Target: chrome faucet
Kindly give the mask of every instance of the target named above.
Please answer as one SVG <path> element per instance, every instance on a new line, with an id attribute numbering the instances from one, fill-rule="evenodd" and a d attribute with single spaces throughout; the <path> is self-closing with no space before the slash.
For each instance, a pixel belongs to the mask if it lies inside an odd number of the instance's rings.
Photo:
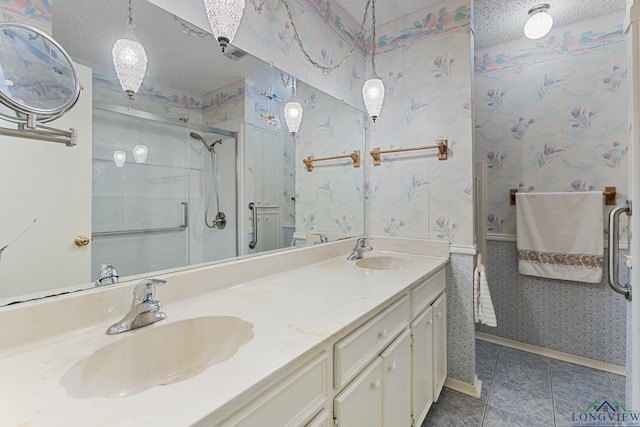
<path id="1" fill-rule="evenodd" d="M 95 284 L 96 287 L 105 286 L 105 285 L 114 284 L 118 283 L 119 279 L 119 275 L 117 271 L 113 265 L 109 264 L 102 264 L 101 269 L 99 273 L 98 279 Z"/>
<path id="2" fill-rule="evenodd" d="M 108 328 L 107 334 L 116 334 L 139 328 L 165 319 L 167 315 L 159 310 L 163 303 L 152 298 L 155 290 L 155 285 L 164 285 L 166 281 L 158 279 L 144 279 L 135 286 L 133 293 L 133 300 L 131 308 L 128 314 L 120 321 L 114 324 Z"/>
<path id="3" fill-rule="evenodd" d="M 352 253 L 346 258 L 349 260 L 353 260 L 362 259 L 364 252 L 374 249 L 370 246 L 365 246 L 367 238 L 366 236 L 361 236 L 363 237 L 358 238 L 355 246 Z"/>

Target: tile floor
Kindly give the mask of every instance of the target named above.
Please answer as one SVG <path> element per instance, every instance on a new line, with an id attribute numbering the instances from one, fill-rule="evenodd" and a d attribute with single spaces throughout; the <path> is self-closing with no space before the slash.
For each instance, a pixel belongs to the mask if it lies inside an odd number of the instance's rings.
<path id="1" fill-rule="evenodd" d="M 572 412 L 586 409 L 595 400 L 619 401 L 624 406 L 625 396 L 625 377 L 557 360 L 476 339 L 476 365 L 477 373 L 483 384 L 481 399 L 476 399 L 444 388 L 438 401 L 433 405 L 422 427 L 453 427 L 472 426 L 495 427 L 541 426 L 560 427 L 577 425 L 572 420 Z"/>

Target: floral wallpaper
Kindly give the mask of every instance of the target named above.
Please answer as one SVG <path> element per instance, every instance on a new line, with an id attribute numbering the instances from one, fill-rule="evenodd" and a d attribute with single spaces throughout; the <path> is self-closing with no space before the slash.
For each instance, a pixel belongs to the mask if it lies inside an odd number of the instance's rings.
<path id="1" fill-rule="evenodd" d="M 476 67 L 480 58 L 524 58 L 541 61 L 514 68 L 503 63 L 504 68 L 492 71 L 476 68 L 475 136 L 478 146 L 478 159 L 487 162 L 487 207 L 486 228 L 489 233 L 515 235 L 515 208 L 509 205 L 509 189 L 516 188 L 520 191 L 577 191 L 604 190 L 605 186 L 617 186 L 617 200 L 625 200 L 627 189 L 627 165 L 628 157 L 626 44 L 621 32 L 592 30 L 585 36 L 585 23 L 559 29 L 540 42 L 522 41 L 486 49 L 476 53 Z M 561 57 L 555 57 L 556 48 L 548 50 L 551 54 L 527 56 L 538 45 L 552 46 L 558 38 L 557 33 L 562 33 L 564 41 L 573 41 L 571 46 L 592 45 L 594 35 L 600 35 L 600 48 L 588 48 L 565 52 Z M 622 22 L 622 15 L 618 14 L 589 23 L 589 28 L 609 28 L 612 22 Z M 612 206 L 604 207 L 605 218 Z"/>
<path id="2" fill-rule="evenodd" d="M 297 99 L 303 106 L 303 118 L 299 132 L 295 135 L 295 197 L 296 233 L 314 232 L 348 234 L 364 234 L 364 202 L 362 185 L 364 173 L 362 162 L 366 161 L 364 149 L 363 124 L 364 114 L 358 110 L 308 85 L 298 84 Z M 361 167 L 355 168 L 351 159 L 341 159 L 314 164 L 312 173 L 307 171 L 303 161 L 307 156 L 320 157 L 327 157 L 352 153 L 355 149 L 361 151 Z"/>
<path id="3" fill-rule="evenodd" d="M 471 37 L 468 25 L 456 31 L 391 51 L 379 56 L 377 69 L 386 85 L 385 102 L 377 122 L 371 125 L 370 149 L 378 146 L 382 149 L 414 147 L 437 144 L 437 139 L 447 139 L 449 144 L 449 160 L 438 162 L 436 149 L 383 155 L 381 165 L 372 167 L 363 187 L 363 196 L 366 202 L 370 233 L 393 236 L 426 238 L 445 240 L 457 245 L 473 245 L 472 173 L 470 165 L 472 161 L 472 126 L 470 110 L 471 87 Z M 366 161 L 372 166 L 371 159 L 368 155 Z"/>
<path id="4" fill-rule="evenodd" d="M 143 83 L 131 102 L 123 91 L 114 71 L 106 69 L 106 67 L 93 65 L 93 99 L 97 101 L 130 107 L 175 119 L 186 118 L 195 123 L 202 123 L 202 116 L 203 110 L 202 97 L 181 92 L 174 89 L 155 85 L 147 79 Z"/>
<path id="5" fill-rule="evenodd" d="M 35 26 L 49 34 L 51 33 L 52 23 L 52 15 L 51 2 L 47 0 L 0 0 L 0 21 L 13 21 Z"/>
<path id="6" fill-rule="evenodd" d="M 622 28 L 622 22 L 624 18 L 622 14 L 613 14 L 591 21 L 587 21 L 568 26 L 561 27 L 551 31 L 545 38 L 535 41 L 518 41 L 484 49 L 475 53 L 474 66 L 476 75 L 525 66 L 594 50 L 601 49 L 606 46 L 624 41 L 624 36 Z"/>
<path id="7" fill-rule="evenodd" d="M 213 126 L 220 127 L 220 123 L 237 119 L 243 123 L 245 116 L 245 109 L 246 81 L 244 79 L 225 87 L 220 88 L 204 96 L 202 109 L 203 119 L 203 123 Z"/>

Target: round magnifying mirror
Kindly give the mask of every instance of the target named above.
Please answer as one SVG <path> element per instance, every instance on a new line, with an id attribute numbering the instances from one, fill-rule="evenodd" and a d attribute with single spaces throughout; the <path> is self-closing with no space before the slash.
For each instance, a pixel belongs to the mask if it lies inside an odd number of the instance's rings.
<path id="1" fill-rule="evenodd" d="M 0 23 L 0 100 L 7 108 L 0 108 L 0 116 L 9 121 L 21 123 L 26 122 L 26 115 L 35 115 L 40 122 L 46 122 L 59 117 L 71 108 L 77 102 L 81 88 L 73 62 L 61 46 L 45 33 L 32 27 L 16 23 Z"/>

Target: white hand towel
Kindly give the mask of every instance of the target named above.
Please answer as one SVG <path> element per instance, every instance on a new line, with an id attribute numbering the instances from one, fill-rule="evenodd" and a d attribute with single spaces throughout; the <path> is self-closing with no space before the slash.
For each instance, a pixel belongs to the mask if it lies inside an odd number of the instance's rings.
<path id="1" fill-rule="evenodd" d="M 516 193 L 518 270 L 521 274 L 591 283 L 600 283 L 602 277 L 603 255 L 603 200 L 601 192 L 571 192 L 567 193 Z"/>
<path id="2" fill-rule="evenodd" d="M 490 294 L 484 265 L 480 264 L 476 269 L 474 273 L 474 294 L 475 316 L 475 322 L 485 324 L 491 327 L 497 327 L 497 322 Z"/>

